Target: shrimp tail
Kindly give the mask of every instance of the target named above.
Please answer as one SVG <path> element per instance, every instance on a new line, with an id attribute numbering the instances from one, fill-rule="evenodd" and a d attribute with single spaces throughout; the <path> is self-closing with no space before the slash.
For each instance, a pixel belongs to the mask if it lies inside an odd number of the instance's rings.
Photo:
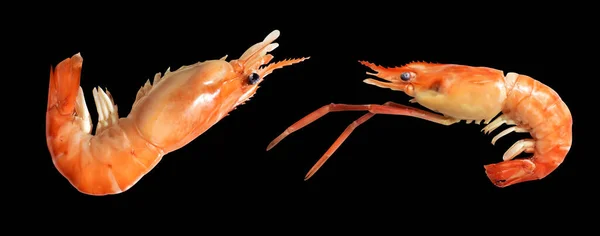
<path id="1" fill-rule="evenodd" d="M 499 187 L 504 187 L 515 184 L 528 181 L 540 179 L 540 177 L 536 176 L 535 169 L 536 171 L 536 166 L 534 162 L 528 159 L 517 159 L 493 164 L 485 165 L 486 174 L 490 180 L 493 184 Z"/>
<path id="2" fill-rule="evenodd" d="M 64 60 L 57 65 L 55 69 L 51 67 L 48 100 L 48 112 L 55 107 L 59 113 L 66 116 L 72 115 L 75 110 L 76 100 L 80 83 L 80 78 L 82 67 L 82 62 L 83 60 L 79 52 L 73 56 Z"/>
<path id="3" fill-rule="evenodd" d="M 556 169 L 564 160 L 570 148 L 557 145 L 548 152 L 543 154 L 535 153 L 532 157 L 525 159 L 515 159 L 493 164 L 485 165 L 486 174 L 493 184 L 499 187 L 505 187 L 519 183 L 542 179 L 544 178 Z"/>
<path id="4" fill-rule="evenodd" d="M 53 142 L 59 142 L 61 139 L 55 140 L 56 136 L 63 125 L 69 122 L 77 122 L 82 132 L 89 134 L 92 126 L 90 116 L 83 96 L 83 92 L 80 86 L 80 79 L 83 59 L 79 53 L 71 57 L 64 60 L 54 68 L 50 67 L 50 79 L 48 97 L 48 105 L 46 115 L 46 134 L 49 147 L 52 153 L 54 146 Z"/>

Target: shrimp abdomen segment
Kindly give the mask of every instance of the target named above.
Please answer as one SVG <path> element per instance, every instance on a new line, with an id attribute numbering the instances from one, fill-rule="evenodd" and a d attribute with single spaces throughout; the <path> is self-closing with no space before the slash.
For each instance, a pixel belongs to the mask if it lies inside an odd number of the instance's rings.
<path id="1" fill-rule="evenodd" d="M 65 126 L 59 136 L 69 137 L 67 145 L 62 145 L 65 150 L 55 150 L 53 157 L 54 164 L 73 186 L 81 192 L 92 195 L 116 194 L 127 190 L 136 183 L 158 163 L 163 155 L 161 150 L 151 145 L 138 135 L 131 120 L 127 118 L 122 118 L 117 123 L 113 124 L 95 136 L 78 131 L 76 126 Z"/>
<path id="2" fill-rule="evenodd" d="M 152 170 L 161 159 L 163 155 L 162 150 L 146 141 L 143 137 L 140 136 L 132 120 L 128 118 L 121 118 L 117 124 L 111 126 L 99 135 L 92 137 L 89 148 L 90 154 L 100 165 L 104 165 L 106 169 L 109 169 L 109 179 L 114 179 L 118 187 L 121 191 L 125 191 L 136 183 L 151 170 Z"/>
<path id="3" fill-rule="evenodd" d="M 525 75 L 519 75 L 516 80 L 514 85 L 509 91 L 503 113 L 521 127 L 529 129 L 532 136 L 536 141 L 536 150 L 542 153 L 546 153 L 556 145 L 562 145 L 571 146 L 571 140 L 572 119 L 570 111 L 566 105 L 555 91 L 544 84 Z M 570 137 L 566 139 L 562 137 Z"/>

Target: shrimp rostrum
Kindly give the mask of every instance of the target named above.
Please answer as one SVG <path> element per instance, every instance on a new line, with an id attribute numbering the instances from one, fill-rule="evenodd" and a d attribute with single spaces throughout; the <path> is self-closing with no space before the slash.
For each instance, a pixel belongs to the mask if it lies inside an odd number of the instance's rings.
<path id="1" fill-rule="evenodd" d="M 245 51 L 239 59 L 227 61 L 226 56 L 218 60 L 209 60 L 182 67 L 175 71 L 166 70 L 164 74 L 159 73 L 155 75 L 152 83 L 148 80 L 138 92 L 130 113 L 125 117 L 119 118 L 117 108 L 110 93 L 100 88 L 93 88 L 93 96 L 98 113 L 98 123 L 92 135 L 92 124 L 80 82 L 83 59 L 79 53 L 59 63 L 55 68 L 51 68 L 46 123 L 47 144 L 54 164 L 58 171 L 81 193 L 98 196 L 121 193 L 129 189 L 154 168 L 164 155 L 181 148 L 203 133 L 237 107 L 252 97 L 265 77 L 277 69 L 300 62 L 308 58 L 291 59 L 269 64 L 273 57 L 270 52 L 279 46 L 274 41 L 280 34 L 279 30 L 274 30 L 263 41 L 255 44 Z"/>
<path id="2" fill-rule="evenodd" d="M 362 82 L 372 85 L 403 92 L 411 97 L 410 102 L 419 104 L 434 112 L 426 111 L 391 102 L 387 102 L 381 105 L 373 104 L 358 105 L 340 104 L 329 104 L 311 113 L 291 126 L 271 142 L 267 148 L 269 150 L 288 135 L 330 112 L 347 111 L 365 111 L 369 112 L 352 123 L 340 136 L 311 169 L 304 179 L 310 178 L 336 150 L 355 128 L 377 114 L 399 115 L 415 117 L 448 126 L 463 120 L 467 123 L 486 124 L 482 131 L 488 134 L 504 124 L 512 126 L 497 134 L 491 141 L 492 145 L 500 138 L 512 132 L 530 133 L 532 137 L 518 141 L 507 150 L 503 156 L 503 161 L 483 166 L 487 176 L 496 187 L 504 187 L 523 182 L 542 179 L 555 170 L 564 160 L 571 147 L 572 139 L 572 116 L 567 106 L 553 89 L 528 76 L 512 72 L 504 74 L 503 71 L 485 67 L 476 67 L 452 64 L 445 64 L 414 62 L 403 66 L 391 68 L 382 67 L 369 62 L 360 61 L 361 64 L 375 71 L 366 73 L 381 79 L 368 78 Z M 516 157 L 524 152 L 530 154 L 527 158 Z"/>

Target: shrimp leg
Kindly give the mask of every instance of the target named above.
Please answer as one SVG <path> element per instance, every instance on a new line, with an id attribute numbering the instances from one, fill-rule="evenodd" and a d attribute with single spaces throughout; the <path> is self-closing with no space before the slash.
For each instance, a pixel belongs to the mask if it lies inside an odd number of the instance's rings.
<path id="1" fill-rule="evenodd" d="M 313 122 L 330 112 L 349 111 L 370 111 L 352 123 L 351 123 L 332 145 L 329 149 L 310 170 L 306 176 L 305 180 L 309 179 L 326 161 L 346 139 L 351 133 L 357 127 L 368 120 L 376 114 L 398 115 L 409 116 L 419 118 L 443 125 L 450 125 L 459 121 L 459 120 L 411 107 L 406 106 L 392 102 L 387 102 L 382 105 L 371 104 L 365 105 L 333 104 L 326 105 L 309 114 L 288 128 L 268 145 L 267 152 L 287 136 Z"/>

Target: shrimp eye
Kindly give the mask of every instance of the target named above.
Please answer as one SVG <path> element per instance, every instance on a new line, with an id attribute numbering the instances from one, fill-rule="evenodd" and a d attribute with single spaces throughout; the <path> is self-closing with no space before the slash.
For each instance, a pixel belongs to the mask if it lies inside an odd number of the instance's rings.
<path id="1" fill-rule="evenodd" d="M 403 72 L 400 77 L 403 81 L 406 81 L 410 80 L 411 76 L 409 72 Z"/>
<path id="2" fill-rule="evenodd" d="M 255 84 L 257 83 L 259 79 L 259 75 L 257 73 L 253 73 L 249 75 L 248 80 L 249 78 L 249 83 L 251 84 Z"/>

